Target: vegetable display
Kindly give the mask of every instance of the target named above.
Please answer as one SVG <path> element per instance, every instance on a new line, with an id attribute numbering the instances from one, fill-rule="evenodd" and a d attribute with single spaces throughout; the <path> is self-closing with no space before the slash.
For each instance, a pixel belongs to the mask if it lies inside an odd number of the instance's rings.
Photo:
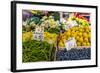
<path id="1" fill-rule="evenodd" d="M 31 40 L 32 40 L 32 35 L 33 37 L 32 32 L 32 31 L 28 32 L 23 32 L 22 37 L 22 41 L 25 42 Z"/>
<path id="2" fill-rule="evenodd" d="M 52 34 L 48 32 L 44 32 L 44 41 L 47 41 L 49 43 L 57 45 L 56 44 L 57 34 L 52 33 L 54 34 Z"/>
<path id="3" fill-rule="evenodd" d="M 22 26 L 22 62 L 24 63 L 29 62 L 33 62 L 50 61 L 55 61 L 72 60 L 80 60 L 91 59 L 91 23 L 89 21 L 90 15 L 89 13 L 67 12 L 60 12 L 54 11 L 56 12 L 51 11 L 47 11 L 33 10 L 23 10 L 22 13 L 22 19 L 23 17 Z M 88 14 L 88 20 L 87 18 L 82 16 L 82 14 Z M 73 48 L 71 47 L 74 46 Z M 72 38 L 72 42 L 71 40 Z M 71 49 L 68 49 L 69 48 Z"/>
<path id="4" fill-rule="evenodd" d="M 53 44 L 50 44 L 46 42 L 39 41 L 33 40 L 29 40 L 31 41 L 24 42 L 23 45 L 23 57 L 22 58 L 23 62 L 30 62 L 43 61 L 53 61 L 54 59 L 54 54 L 52 53 L 55 53 L 55 48 Z"/>

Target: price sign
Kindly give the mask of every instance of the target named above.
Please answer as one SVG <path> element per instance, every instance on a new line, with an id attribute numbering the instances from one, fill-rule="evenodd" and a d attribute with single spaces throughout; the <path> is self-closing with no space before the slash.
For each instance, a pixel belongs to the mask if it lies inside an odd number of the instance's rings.
<path id="1" fill-rule="evenodd" d="M 44 34 L 43 36 L 44 28 L 40 26 L 37 26 L 34 33 L 33 34 L 33 39 L 38 40 L 43 40 L 44 36 L 43 38 Z"/>
<path id="2" fill-rule="evenodd" d="M 75 26 L 78 26 L 78 23 L 75 21 L 70 21 L 70 23 L 67 23 L 69 24 L 65 26 L 66 30 L 69 30 L 67 29 L 71 28 Z"/>
<path id="3" fill-rule="evenodd" d="M 76 41 L 75 38 L 70 38 L 69 40 L 65 41 L 65 46 L 67 50 L 69 50 L 75 47 L 77 47 Z"/>
<path id="4" fill-rule="evenodd" d="M 43 40 L 43 33 L 37 33 L 35 32 L 33 36 L 34 39 L 37 40 Z"/>

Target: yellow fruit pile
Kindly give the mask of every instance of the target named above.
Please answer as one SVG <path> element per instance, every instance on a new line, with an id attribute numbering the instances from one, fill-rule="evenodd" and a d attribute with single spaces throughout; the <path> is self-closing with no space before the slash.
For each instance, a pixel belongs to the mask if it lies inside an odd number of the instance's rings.
<path id="1" fill-rule="evenodd" d="M 55 44 L 56 42 L 57 35 L 53 33 L 45 32 L 44 33 L 44 41 L 47 41 L 48 43 Z"/>
<path id="2" fill-rule="evenodd" d="M 46 42 L 53 44 L 57 42 L 56 41 L 57 35 L 53 33 L 45 32 L 44 33 L 44 41 L 48 41 Z M 23 32 L 22 35 L 22 41 L 25 42 L 31 40 L 32 40 L 33 35 L 32 31 L 28 31 L 30 32 Z M 55 44 L 55 45 L 56 45 L 57 44 Z"/>
<path id="3" fill-rule="evenodd" d="M 32 40 L 32 35 L 33 37 L 32 31 L 28 31 L 30 32 L 23 32 L 22 35 L 22 41 L 25 42 L 31 40 Z"/>
<path id="4" fill-rule="evenodd" d="M 61 33 L 59 37 L 58 38 L 58 43 L 59 41 L 58 46 L 61 47 L 65 47 L 64 42 L 65 41 L 72 37 L 74 37 L 76 41 L 78 47 L 79 46 L 90 46 L 91 44 L 91 31 L 89 26 L 84 26 L 86 27 L 74 27 L 69 29 L 65 32 L 62 34 Z"/>

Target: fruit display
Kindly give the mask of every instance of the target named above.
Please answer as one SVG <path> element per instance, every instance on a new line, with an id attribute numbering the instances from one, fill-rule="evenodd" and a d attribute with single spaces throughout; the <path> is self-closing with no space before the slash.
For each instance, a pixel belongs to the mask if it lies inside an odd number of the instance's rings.
<path id="1" fill-rule="evenodd" d="M 23 17 L 22 26 L 22 60 L 24 63 L 29 62 L 49 61 L 55 61 L 72 60 L 78 60 L 91 59 L 91 25 L 89 21 L 91 19 L 88 19 L 82 16 L 83 13 L 76 13 L 77 15 L 74 14 L 74 12 L 59 12 L 55 11 L 56 12 L 51 11 L 47 11 L 31 10 L 23 10 L 22 13 L 22 19 Z M 89 13 L 85 13 L 83 14 L 87 14 Z M 63 18 L 66 17 L 68 18 Z M 67 17 L 66 15 L 67 13 Z M 63 14 L 64 13 L 64 16 Z M 62 17 L 61 15 L 62 14 Z"/>
<path id="2" fill-rule="evenodd" d="M 65 47 L 64 42 L 70 38 L 73 37 L 75 38 L 77 45 L 78 46 L 90 46 L 91 44 L 91 31 L 89 26 L 84 26 L 86 27 L 74 27 L 69 29 L 63 33 L 61 33 L 58 39 L 58 46 L 61 47 Z"/>
<path id="3" fill-rule="evenodd" d="M 67 24 L 69 24 L 73 21 L 76 21 L 79 26 L 90 26 L 91 25 L 89 21 L 89 20 L 84 17 L 80 15 L 76 15 L 72 13 L 68 19 L 67 22 Z"/>
<path id="4" fill-rule="evenodd" d="M 68 51 L 66 49 L 58 51 L 57 50 L 56 57 L 57 62 L 58 61 L 71 60 L 79 60 L 90 59 L 91 57 L 91 49 L 90 48 L 78 49 L 72 48 L 74 49 L 72 49 Z"/>
<path id="5" fill-rule="evenodd" d="M 72 20 L 74 20 L 81 26 L 89 26 L 90 24 L 87 20 L 78 18 L 73 17 L 75 18 L 72 18 Z"/>

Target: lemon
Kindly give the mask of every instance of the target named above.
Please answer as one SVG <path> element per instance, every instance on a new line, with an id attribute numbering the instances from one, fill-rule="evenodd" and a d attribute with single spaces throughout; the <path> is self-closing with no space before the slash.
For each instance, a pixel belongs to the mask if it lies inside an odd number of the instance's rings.
<path id="1" fill-rule="evenodd" d="M 72 35 L 70 36 L 75 38 L 76 36 L 76 34 L 70 34 Z"/>
<path id="2" fill-rule="evenodd" d="M 59 42 L 58 46 L 59 44 L 59 47 L 64 47 L 65 46 L 63 42 Z"/>
<path id="3" fill-rule="evenodd" d="M 81 28 L 78 30 L 81 32 L 83 32 L 83 29 Z"/>
<path id="4" fill-rule="evenodd" d="M 73 30 L 72 29 L 71 34 L 74 34 L 75 32 L 75 30 Z"/>
<path id="5" fill-rule="evenodd" d="M 85 26 L 85 27 L 86 30 L 90 30 L 90 27 L 89 26 Z"/>
<path id="6" fill-rule="evenodd" d="M 88 37 L 88 35 L 85 31 L 83 34 L 83 37 Z"/>
<path id="7" fill-rule="evenodd" d="M 77 42 L 77 46 L 81 46 L 81 43 L 79 42 Z"/>
<path id="8" fill-rule="evenodd" d="M 79 31 L 76 31 L 75 34 L 78 35 Z"/>
<path id="9" fill-rule="evenodd" d="M 88 46 L 90 46 L 90 43 L 88 42 L 85 44 Z"/>
<path id="10" fill-rule="evenodd" d="M 82 36 L 82 32 L 79 32 L 78 35 L 81 36 Z"/>
<path id="11" fill-rule="evenodd" d="M 88 38 L 91 38 L 91 36 L 92 35 L 88 34 Z"/>
<path id="12" fill-rule="evenodd" d="M 86 32 L 89 33 L 91 31 L 87 29 L 86 28 Z"/>
<path id="13" fill-rule="evenodd" d="M 72 34 L 69 32 L 68 31 L 66 35 L 69 36 Z"/>
<path id="14" fill-rule="evenodd" d="M 86 46 L 87 44 L 88 43 L 84 42 L 83 41 L 82 46 Z"/>
<path id="15" fill-rule="evenodd" d="M 88 38 L 84 38 L 84 41 L 87 42 L 88 42 Z"/>
<path id="16" fill-rule="evenodd" d="M 80 37 L 78 36 L 75 37 L 77 41 L 78 41 Z"/>
<path id="17" fill-rule="evenodd" d="M 81 36 L 78 40 L 81 42 L 83 42 L 83 38 Z"/>

